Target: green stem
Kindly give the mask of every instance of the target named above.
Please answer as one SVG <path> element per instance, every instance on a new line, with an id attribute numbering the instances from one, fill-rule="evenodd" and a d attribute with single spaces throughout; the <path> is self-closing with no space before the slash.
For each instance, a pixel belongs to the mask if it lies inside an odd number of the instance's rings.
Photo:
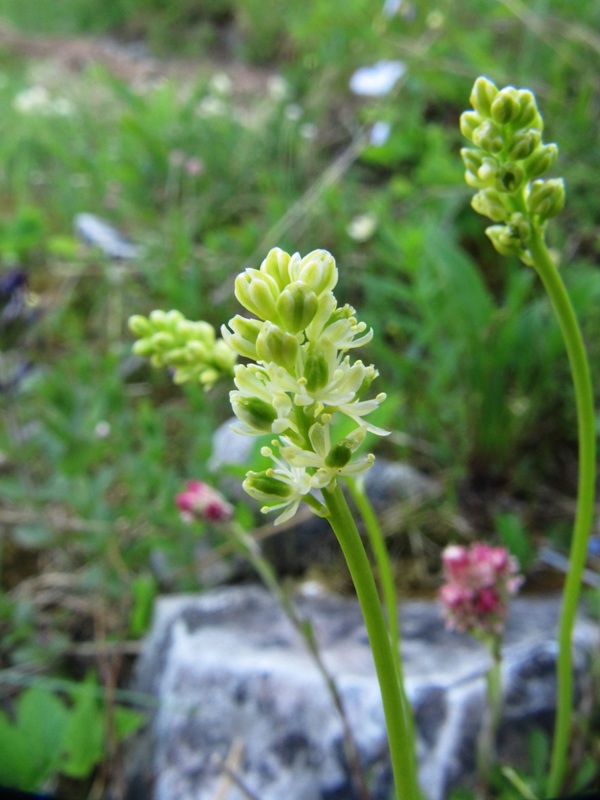
<path id="1" fill-rule="evenodd" d="M 566 578 L 558 634 L 559 650 L 557 668 L 557 712 L 547 793 L 550 798 L 560 793 L 566 770 L 568 749 L 571 736 L 573 692 L 572 638 L 594 510 L 595 480 L 595 420 L 593 392 L 588 362 L 582 337 L 572 305 L 560 275 L 549 253 L 542 234 L 536 231 L 529 246 L 534 266 L 545 287 L 560 325 L 570 364 L 575 393 L 578 422 L 579 464 L 577 507 L 570 553 L 570 568 Z"/>
<path id="2" fill-rule="evenodd" d="M 348 566 L 362 611 L 370 643 L 381 693 L 386 724 L 397 800 L 419 800 L 420 793 L 416 779 L 416 767 L 414 761 L 414 740 L 411 724 L 406 713 L 397 672 L 397 660 L 393 653 L 384 616 L 370 564 L 356 525 L 340 487 L 333 489 L 323 489 L 323 495 L 329 514 L 329 522 L 339 542 Z"/>
<path id="3" fill-rule="evenodd" d="M 354 478 L 345 478 L 352 499 L 362 517 L 375 559 L 387 617 L 387 621 L 393 653 L 397 656 L 397 669 L 400 681 L 403 681 L 400 647 L 400 633 L 394 577 L 386 545 L 376 516 L 365 492 Z"/>
<path id="4" fill-rule="evenodd" d="M 487 691 L 487 702 L 488 718 L 484 718 L 482 731 L 479 743 L 477 765 L 480 791 L 483 798 L 488 794 L 491 770 L 496 760 L 496 739 L 501 718 L 502 704 L 502 691 L 501 672 L 502 666 L 501 643 L 498 636 L 493 636 L 488 641 L 492 663 L 486 675 Z"/>
<path id="5" fill-rule="evenodd" d="M 346 482 L 353 501 L 362 517 L 375 559 L 382 594 L 386 612 L 388 629 L 400 687 L 403 698 L 403 704 L 406 716 L 410 723 L 412 732 L 414 730 L 414 721 L 411 707 L 406 696 L 405 690 L 400 637 L 400 628 L 398 610 L 398 603 L 393 572 L 388 552 L 379 522 L 362 484 L 358 482 L 353 478 L 346 478 Z M 412 760 L 416 767 L 416 759 Z"/>

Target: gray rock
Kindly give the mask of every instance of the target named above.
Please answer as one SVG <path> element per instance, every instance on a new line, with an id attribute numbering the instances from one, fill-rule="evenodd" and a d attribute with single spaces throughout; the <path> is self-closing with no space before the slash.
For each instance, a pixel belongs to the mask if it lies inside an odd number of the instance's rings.
<path id="1" fill-rule="evenodd" d="M 257 586 L 218 589 L 201 596 L 175 596 L 161 599 L 157 604 L 154 623 L 138 665 L 135 688 L 156 698 L 157 707 L 132 756 L 128 800 L 214 800 L 218 797 L 237 800 L 253 797 L 268 800 L 356 800 L 343 747 L 342 726 L 324 682 L 298 633 L 269 594 Z M 440 800 L 454 787 L 468 784 L 473 777 L 475 745 L 484 715 L 485 673 L 489 663 L 485 649 L 472 639 L 445 630 L 437 603 L 409 602 L 402 607 L 402 634 L 407 690 L 415 712 L 420 779 L 426 798 Z M 340 691 L 365 773 L 369 775 L 373 800 L 387 800 L 391 785 L 383 713 L 371 655 L 359 608 L 353 599 L 314 593 L 297 597 L 297 608 L 312 624 L 323 658 Z M 554 715 L 556 646 L 553 637 L 559 609 L 558 597 L 516 599 L 509 621 L 504 652 L 504 715 L 498 739 L 501 757 L 511 757 L 517 766 L 529 733 L 537 724 L 550 731 Z M 577 704 L 584 708 L 589 700 L 589 661 L 598 644 L 598 627 L 583 617 L 577 623 L 575 642 Z"/>

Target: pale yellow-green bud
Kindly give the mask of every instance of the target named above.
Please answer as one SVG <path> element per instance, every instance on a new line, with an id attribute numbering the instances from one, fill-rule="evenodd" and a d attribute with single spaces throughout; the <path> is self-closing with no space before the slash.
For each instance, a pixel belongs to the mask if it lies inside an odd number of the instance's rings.
<path id="1" fill-rule="evenodd" d="M 244 307 L 261 319 L 266 320 L 277 321 L 276 301 L 280 292 L 279 287 L 274 278 L 265 272 L 249 268 L 237 276 L 235 283 L 235 296 Z"/>
<path id="2" fill-rule="evenodd" d="M 491 105 L 491 118 L 498 124 L 505 125 L 514 121 L 521 114 L 521 109 L 518 92 L 514 87 L 510 86 L 500 90 Z"/>
<path id="3" fill-rule="evenodd" d="M 522 164 L 529 178 L 535 178 L 540 176 L 550 169 L 556 161 L 558 156 L 558 148 L 556 144 L 552 143 L 538 147 Z"/>
<path id="4" fill-rule="evenodd" d="M 504 146 L 504 140 L 501 131 L 498 126 L 489 120 L 485 120 L 472 132 L 472 141 L 478 147 L 492 154 L 496 154 L 501 152 Z"/>
<path id="5" fill-rule="evenodd" d="M 250 496 L 263 501 L 267 501 L 273 499 L 284 499 L 290 497 L 292 490 L 288 484 L 275 478 L 270 470 L 259 472 L 249 471 L 242 485 L 244 489 Z"/>
<path id="6" fill-rule="evenodd" d="M 138 355 L 144 358 L 148 358 L 152 356 L 155 349 L 153 344 L 151 338 L 146 338 L 136 341 L 133 345 L 133 352 Z"/>
<path id="7" fill-rule="evenodd" d="M 508 151 L 509 158 L 515 161 L 520 161 L 529 158 L 539 146 L 541 142 L 541 134 L 539 130 L 535 129 L 517 131 L 512 137 Z"/>
<path id="8" fill-rule="evenodd" d="M 128 323 L 130 331 L 136 336 L 140 338 L 146 337 L 151 335 L 153 331 L 152 327 L 147 318 L 140 315 L 134 315 L 129 318 Z"/>
<path id="9" fill-rule="evenodd" d="M 311 350 L 307 356 L 304 368 L 304 377 L 306 380 L 306 387 L 309 392 L 315 392 L 327 385 L 329 378 L 329 360 L 326 355 L 318 350 Z"/>
<path id="10" fill-rule="evenodd" d="M 302 258 L 298 266 L 296 276 L 296 280 L 304 282 L 318 297 L 324 293 L 329 292 L 336 286 L 338 279 L 338 273 L 334 257 L 327 250 L 314 250 Z"/>
<path id="11" fill-rule="evenodd" d="M 150 323 L 157 328 L 164 330 L 174 330 L 175 326 L 184 318 L 180 311 L 172 310 L 166 312 L 157 308 L 150 313 L 149 318 Z"/>
<path id="12" fill-rule="evenodd" d="M 284 289 L 277 300 L 276 307 L 282 324 L 289 332 L 296 333 L 304 330 L 313 319 L 317 311 L 319 304 L 316 294 L 302 281 L 295 281 Z"/>
<path id="13" fill-rule="evenodd" d="M 525 172 L 518 164 L 507 162 L 502 165 L 497 174 L 495 186 L 498 191 L 505 191 L 511 193 L 516 192 L 522 185 L 525 179 Z"/>
<path id="14" fill-rule="evenodd" d="M 261 320 L 251 319 L 237 315 L 229 321 L 229 327 L 231 331 L 224 325 L 221 328 L 221 335 L 229 347 L 238 354 L 246 358 L 257 361 L 256 340 L 264 324 Z"/>
<path id="15" fill-rule="evenodd" d="M 362 383 L 357 391 L 356 396 L 359 399 L 363 397 L 369 391 L 372 384 L 379 374 L 378 370 L 370 364 L 366 369 Z M 377 397 L 378 402 L 383 402 L 386 396 L 384 393 L 380 393 Z M 361 364 L 362 362 L 359 361 L 355 363 Z"/>
<path id="16" fill-rule="evenodd" d="M 293 334 L 287 332 L 271 322 L 266 320 L 256 342 L 256 349 L 259 359 L 267 363 L 274 363 L 285 368 L 290 374 L 294 374 L 299 347 L 298 338 Z"/>
<path id="17" fill-rule="evenodd" d="M 494 222 L 503 222 L 507 216 L 507 210 L 500 194 L 495 189 L 487 188 L 476 193 L 472 199 L 471 204 L 474 210 L 481 215 L 486 216 Z"/>
<path id="18" fill-rule="evenodd" d="M 352 456 L 353 452 L 349 444 L 346 440 L 342 440 L 333 446 L 325 458 L 325 465 L 330 468 L 341 469 L 348 464 Z"/>
<path id="19" fill-rule="evenodd" d="M 272 432 L 272 423 L 277 419 L 277 413 L 274 407 L 257 397 L 245 397 L 236 391 L 230 393 L 230 397 L 235 415 L 243 422 L 251 428 L 260 433 Z"/>
<path id="20" fill-rule="evenodd" d="M 527 127 L 539 129 L 540 133 L 543 129 L 543 121 L 537 107 L 535 97 L 531 91 L 527 90 L 519 90 L 518 94 L 520 109 L 520 113 L 514 121 L 521 129 Z"/>
<path id="21" fill-rule="evenodd" d="M 176 345 L 176 341 L 173 335 L 164 331 L 160 331 L 154 334 L 153 334 L 150 340 L 156 350 L 172 350 Z"/>
<path id="22" fill-rule="evenodd" d="M 555 216 L 563 210 L 565 202 L 565 189 L 563 179 L 552 179 L 544 181 L 539 180 L 533 182 L 527 201 L 529 209 L 533 214 L 538 215 L 545 219 Z"/>
<path id="23" fill-rule="evenodd" d="M 237 361 L 236 354 L 228 345 L 224 340 L 220 339 L 215 342 L 213 353 L 213 361 L 218 368 L 224 372 L 231 373 Z M 204 378 L 202 382 L 206 382 Z"/>
<path id="24" fill-rule="evenodd" d="M 508 226 L 504 225 L 495 225 L 487 228 L 486 233 L 492 242 L 495 248 L 501 255 L 510 256 L 520 256 L 523 251 L 520 239 L 516 232 L 512 232 Z"/>
<path id="25" fill-rule="evenodd" d="M 276 282 L 281 290 L 290 283 L 290 277 L 288 268 L 291 258 L 290 254 L 277 247 L 270 250 L 260 267 L 260 271 L 270 275 Z"/>
<path id="26" fill-rule="evenodd" d="M 472 141 L 474 132 L 482 123 L 482 117 L 475 111 L 466 111 L 461 114 L 460 119 L 460 130 L 464 137 Z"/>
<path id="27" fill-rule="evenodd" d="M 510 215 L 508 226 L 512 234 L 518 238 L 524 248 L 528 244 L 531 237 L 531 225 L 523 214 L 519 212 L 516 212 Z"/>
<path id="28" fill-rule="evenodd" d="M 498 89 L 494 83 L 481 75 L 475 82 L 470 97 L 471 106 L 484 117 L 490 116 L 491 105 L 498 94 Z"/>
<path id="29" fill-rule="evenodd" d="M 497 160 L 491 157 L 484 157 L 477 173 L 477 176 L 483 184 L 488 184 L 495 181 L 498 171 L 498 164 Z"/>
<path id="30" fill-rule="evenodd" d="M 483 157 L 480 151 L 470 148 L 462 148 L 460 152 L 465 166 L 468 171 L 476 175 L 482 165 Z"/>

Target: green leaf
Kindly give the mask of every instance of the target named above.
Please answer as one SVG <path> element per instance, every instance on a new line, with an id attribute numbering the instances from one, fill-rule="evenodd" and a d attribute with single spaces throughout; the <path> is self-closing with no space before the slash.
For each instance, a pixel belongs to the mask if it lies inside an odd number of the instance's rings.
<path id="1" fill-rule="evenodd" d="M 131 635 L 135 637 L 141 636 L 147 629 L 149 624 L 152 612 L 153 604 L 157 591 L 157 583 L 155 579 L 152 575 L 141 575 L 134 580 L 132 585 L 133 605 L 130 615 L 129 630 Z"/>
<path id="2" fill-rule="evenodd" d="M 0 784 L 9 787 L 19 787 L 25 790 L 32 790 L 38 787 L 38 783 L 36 772 L 29 758 L 29 749 L 26 739 L 14 724 L 10 722 L 4 713 L 0 711 Z"/>
<path id="3" fill-rule="evenodd" d="M 63 746 L 63 759 L 61 767 L 61 772 L 70 777 L 81 779 L 87 777 L 96 764 L 102 760 L 104 753 L 104 743 L 105 735 L 103 711 L 97 699 L 98 687 L 94 677 L 90 676 L 86 681 L 74 690 L 74 705 L 71 712 Z"/>
<path id="4" fill-rule="evenodd" d="M 116 706 L 114 710 L 115 727 L 118 740 L 123 741 L 142 727 L 145 721 L 145 715 L 142 713 L 123 706 Z"/>
<path id="5" fill-rule="evenodd" d="M 69 711 L 60 700 L 50 691 L 37 687 L 33 687 L 23 692 L 18 699 L 15 722 L 11 723 L 5 715 L 0 713 L 0 784 L 19 787 L 25 790 L 37 790 L 57 771 Z"/>
<path id="6" fill-rule="evenodd" d="M 52 691 L 34 686 L 23 693 L 19 699 L 17 722 L 19 729 L 28 742 L 30 752 L 29 756 L 39 772 L 44 778 L 48 777 L 56 771 L 60 757 L 69 713 L 62 701 Z"/>

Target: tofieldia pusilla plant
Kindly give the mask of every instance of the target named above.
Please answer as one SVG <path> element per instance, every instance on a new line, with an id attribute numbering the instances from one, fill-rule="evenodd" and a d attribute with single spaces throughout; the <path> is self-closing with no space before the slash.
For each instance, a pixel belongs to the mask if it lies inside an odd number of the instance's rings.
<path id="1" fill-rule="evenodd" d="M 316 250 L 303 257 L 274 248 L 257 269 L 247 269 L 235 279 L 235 297 L 251 316 L 236 315 L 221 329 L 221 339 L 207 323 L 186 321 L 178 312 L 153 311 L 149 318 L 134 316 L 129 327 L 140 339 L 135 346 L 136 353 L 149 357 L 156 366 L 171 366 L 179 383 L 196 378 L 208 388 L 219 378 L 232 376 L 235 387 L 229 395 L 237 422 L 233 429 L 244 435 L 273 435 L 271 443 L 260 450 L 268 465 L 262 471 L 249 471 L 243 483 L 245 491 L 263 504 L 262 512 L 277 512 L 276 525 L 291 519 L 304 501 L 314 512 L 328 520 L 339 541 L 352 578 L 365 621 L 381 691 L 397 798 L 419 799 L 412 717 L 404 690 L 395 599 L 390 589 L 392 572 L 378 528 L 354 479 L 372 467 L 374 455 L 358 453 L 368 432 L 383 437 L 387 432 L 367 419 L 385 399 L 385 393 L 372 394 L 371 387 L 378 375 L 376 368 L 352 357 L 353 349 L 366 345 L 374 336 L 349 304 L 339 305 L 333 291 L 339 278 L 334 256 L 324 250 Z M 383 612 L 370 563 L 353 517 L 339 483 L 345 481 L 363 514 L 382 578 L 388 621 Z M 190 486 L 177 502 L 184 513 L 204 514 L 206 497 L 196 486 Z M 247 363 L 235 363 L 240 355 Z"/>
<path id="2" fill-rule="evenodd" d="M 494 223 L 486 231 L 495 248 L 503 255 L 519 257 L 523 263 L 534 269 L 544 285 L 560 327 L 569 359 L 576 400 L 578 422 L 579 466 L 577 505 L 570 555 L 570 568 L 566 579 L 558 636 L 559 640 L 557 713 L 547 789 L 548 797 L 559 795 L 565 777 L 573 714 L 573 692 L 572 636 L 593 517 L 596 469 L 594 400 L 587 357 L 579 325 L 556 263 L 549 250 L 545 238 L 548 221 L 562 210 L 565 202 L 564 180 L 541 177 L 554 165 L 558 155 L 557 145 L 543 143 L 543 122 L 534 96 L 530 91 L 509 86 L 500 90 L 484 76 L 475 82 L 470 98 L 472 109 L 461 115 L 460 128 L 472 146 L 462 150 L 466 183 L 478 190 L 472 201 L 473 208 Z"/>

